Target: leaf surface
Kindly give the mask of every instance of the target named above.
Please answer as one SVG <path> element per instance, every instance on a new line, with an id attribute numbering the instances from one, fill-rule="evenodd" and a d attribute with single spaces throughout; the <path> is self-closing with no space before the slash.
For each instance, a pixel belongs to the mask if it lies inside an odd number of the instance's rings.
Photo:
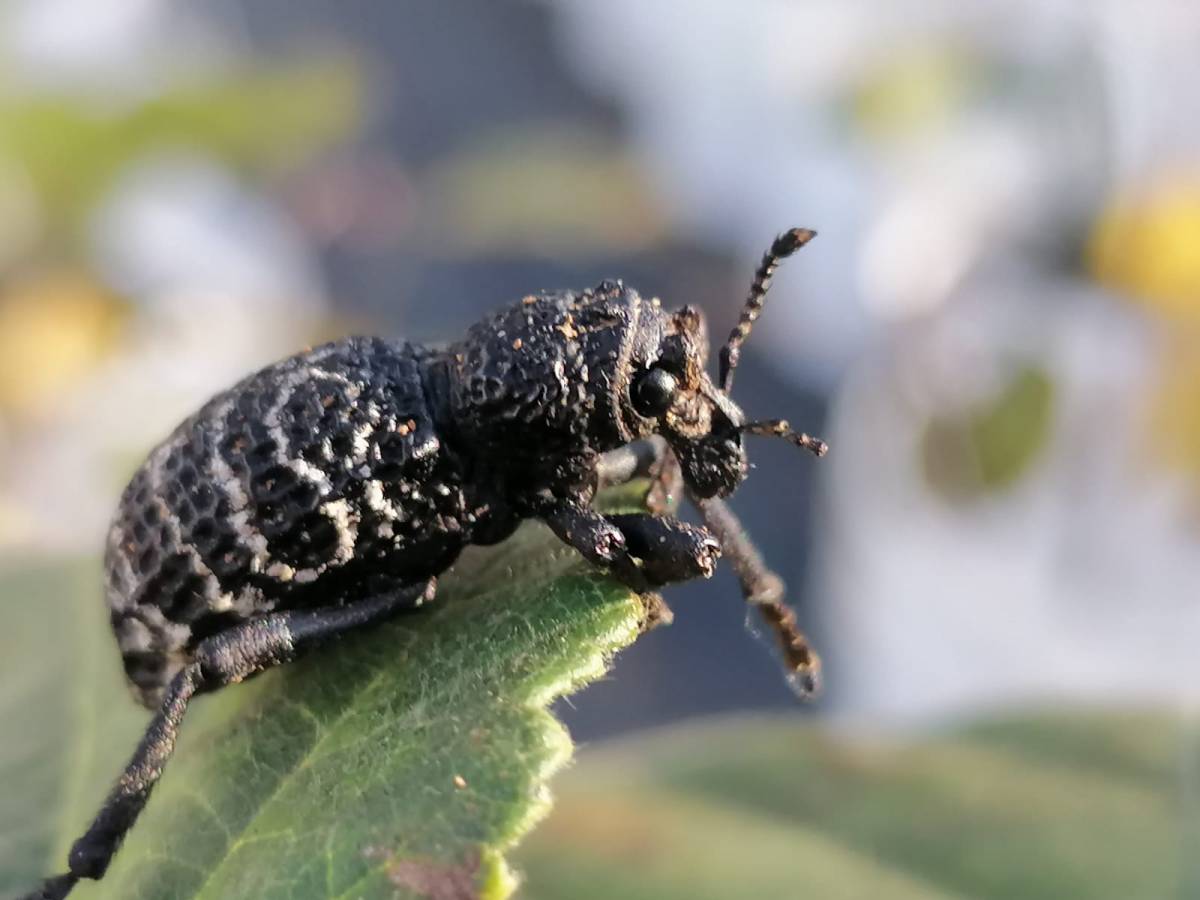
<path id="1" fill-rule="evenodd" d="M 145 812 L 101 883 L 82 882 L 72 898 L 206 898 L 428 898 L 505 897 L 514 885 L 502 857 L 549 805 L 545 780 L 571 753 L 570 737 L 545 708 L 552 699 L 603 673 L 609 655 L 636 638 L 652 604 L 594 573 L 539 526 L 529 525 L 503 547 L 471 552 L 442 582 L 435 608 L 350 636 L 279 670 L 196 701 L 185 723 L 180 746 Z M 0 781 L 17 787 L 0 810 L 0 894 L 26 889 L 41 875 L 61 871 L 68 845 L 80 834 L 147 721 L 125 693 L 97 589 L 98 573 L 90 565 L 70 573 L 48 569 L 0 584 L 0 633 L 5 635 L 4 685 L 0 707 L 6 725 L 0 760 Z"/>

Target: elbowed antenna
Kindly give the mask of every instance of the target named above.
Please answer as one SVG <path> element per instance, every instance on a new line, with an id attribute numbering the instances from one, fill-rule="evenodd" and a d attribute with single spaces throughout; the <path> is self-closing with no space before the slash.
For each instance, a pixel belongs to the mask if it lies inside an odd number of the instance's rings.
<path id="1" fill-rule="evenodd" d="M 809 451 L 818 457 L 823 456 L 828 450 L 827 444 L 820 439 L 804 433 L 794 431 L 786 420 L 779 419 L 748 422 L 736 427 L 738 431 L 750 434 L 766 436 L 781 437 L 798 446 Z"/>
<path id="2" fill-rule="evenodd" d="M 738 363 L 741 345 L 749 335 L 756 320 L 762 311 L 773 273 L 781 261 L 794 253 L 817 235 L 814 230 L 802 228 L 793 228 L 777 237 L 764 256 L 756 273 L 738 323 L 721 349 L 719 360 L 719 373 L 720 389 L 727 394 L 731 390 L 734 372 Z"/>

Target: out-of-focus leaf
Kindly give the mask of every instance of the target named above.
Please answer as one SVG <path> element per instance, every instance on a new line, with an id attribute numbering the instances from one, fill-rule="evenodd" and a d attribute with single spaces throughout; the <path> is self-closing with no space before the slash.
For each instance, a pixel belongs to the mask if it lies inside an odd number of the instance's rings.
<path id="1" fill-rule="evenodd" d="M 937 417 L 928 424 L 921 443 L 922 461 L 928 483 L 945 495 L 956 499 L 1007 489 L 1025 474 L 1049 439 L 1053 408 L 1053 383 L 1043 370 L 1030 366 L 1018 370 L 999 393 L 984 404 L 956 416 Z"/>
<path id="2" fill-rule="evenodd" d="M 587 900 L 607 897 L 704 900 L 887 898 L 1151 899 L 1189 896 L 1187 826 L 1176 803 L 1180 790 L 1178 762 L 1186 738 L 1178 724 L 1160 716 L 1045 717 L 987 724 L 948 737 L 907 744 L 832 734 L 787 719 L 729 719 L 671 730 L 590 751 L 556 785 L 556 810 L 519 852 L 531 900 Z"/>
<path id="3" fill-rule="evenodd" d="M 957 47 L 948 44 L 943 46 L 923 46 L 895 54 L 869 72 L 855 84 L 849 101 L 854 120 L 869 136 L 879 139 L 909 137 L 945 123 L 960 110 L 983 75 L 979 61 L 970 59 Z"/>
<path id="4" fill-rule="evenodd" d="M 444 235 L 438 241 L 464 247 L 475 253 L 536 252 L 560 258 L 600 252 L 626 252 L 642 248 L 664 234 L 664 212 L 655 204 L 655 192 L 640 174 L 633 160 L 608 142 L 557 127 L 527 129 L 517 134 L 504 134 L 474 144 L 468 154 L 442 162 L 428 175 L 428 204 Z"/>
<path id="5" fill-rule="evenodd" d="M 162 782 L 103 882 L 78 886 L 79 898 L 282 898 L 505 897 L 513 886 L 502 856 L 548 808 L 545 779 L 571 754 L 570 738 L 545 708 L 552 699 L 603 673 L 608 655 L 633 640 L 648 617 L 646 602 L 591 571 L 540 527 L 528 526 L 499 549 L 472 552 L 442 584 L 436 608 L 339 641 L 285 668 L 198 701 L 185 724 L 181 745 Z M 0 782 L 16 785 L 0 813 L 0 893 L 28 886 L 40 875 L 61 870 L 69 842 L 81 832 L 144 722 L 124 695 L 97 590 L 44 571 L 0 584 L 0 635 L 27 634 L 6 645 Z M 55 639 L 69 622 L 71 643 Z"/>
<path id="6" fill-rule="evenodd" d="M 359 122 L 362 92 L 357 69 L 343 61 L 317 61 L 264 71 L 242 73 L 189 86 L 175 87 L 130 106 L 100 107 L 72 97 L 38 96 L 0 96 L 0 155 L 26 170 L 42 205 L 58 223 L 76 224 L 122 168 L 144 153 L 159 150 L 210 152 L 237 165 L 259 168 L 285 166 L 302 160 L 317 150 L 343 137 Z"/>

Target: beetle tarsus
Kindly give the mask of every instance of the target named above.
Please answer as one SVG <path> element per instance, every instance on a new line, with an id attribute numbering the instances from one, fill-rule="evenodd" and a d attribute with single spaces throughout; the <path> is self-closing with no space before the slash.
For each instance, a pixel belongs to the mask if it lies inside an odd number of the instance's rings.
<path id="1" fill-rule="evenodd" d="M 70 892 L 78 881 L 78 876 L 71 873 L 64 874 L 45 879 L 40 887 L 20 898 L 20 900 L 63 900 Z"/>

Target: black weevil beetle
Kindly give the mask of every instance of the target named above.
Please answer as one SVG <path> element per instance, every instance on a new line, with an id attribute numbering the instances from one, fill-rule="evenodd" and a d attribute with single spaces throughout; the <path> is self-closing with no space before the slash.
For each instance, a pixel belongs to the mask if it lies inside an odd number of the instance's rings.
<path id="1" fill-rule="evenodd" d="M 768 570 L 722 498 L 732 493 L 748 474 L 742 435 L 778 435 L 821 456 L 826 446 L 780 420 L 748 421 L 729 395 L 741 345 L 759 316 L 775 267 L 815 235 L 795 228 L 776 239 L 759 266 L 738 323 L 720 352 L 719 388 L 705 372 L 709 345 L 702 315 L 690 306 L 671 313 L 615 280 L 591 289 L 533 294 L 472 327 L 462 341 L 439 349 L 372 338 L 349 338 L 309 350 L 264 369 L 210 400 L 149 455 L 123 493 L 105 548 L 106 598 L 128 680 L 142 703 L 157 711 L 129 763 L 90 826 L 69 852 L 68 872 L 45 881 L 30 898 L 63 898 L 81 878 L 100 879 L 164 770 L 190 699 L 289 661 L 317 642 L 431 602 L 437 579 L 467 544 L 493 544 L 509 536 L 523 519 L 540 519 L 562 540 L 639 592 L 710 574 L 721 552 L 731 560 L 745 594 L 777 636 L 790 680 L 802 695 L 816 690 L 819 664 L 782 599 L 784 585 Z M 637 477 L 651 478 L 647 514 L 601 515 L 590 506 L 596 489 Z M 662 514 L 681 486 L 708 527 L 695 527 Z"/>

